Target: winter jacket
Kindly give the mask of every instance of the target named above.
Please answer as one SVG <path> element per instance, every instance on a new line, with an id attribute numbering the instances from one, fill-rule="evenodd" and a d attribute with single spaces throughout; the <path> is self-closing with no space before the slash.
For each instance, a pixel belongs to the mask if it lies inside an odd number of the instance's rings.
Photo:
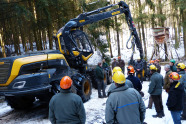
<path id="1" fill-rule="evenodd" d="M 164 84 L 163 89 L 165 89 L 168 93 L 169 88 L 170 90 L 170 85 L 169 76 L 171 72 L 172 74 L 172 71 L 170 70 L 168 71 L 167 71 L 165 76 L 164 79 Z"/>
<path id="2" fill-rule="evenodd" d="M 104 79 L 104 75 L 103 70 L 98 64 L 96 68 L 96 73 L 95 73 L 97 78 L 100 80 L 103 80 Z"/>
<path id="3" fill-rule="evenodd" d="M 156 68 L 158 69 L 157 72 L 160 73 L 161 71 L 161 66 L 159 64 L 155 64 Z"/>
<path id="4" fill-rule="evenodd" d="M 119 67 L 123 68 L 125 65 L 125 64 L 124 60 L 120 59 L 119 61 L 118 59 Z"/>
<path id="5" fill-rule="evenodd" d="M 183 74 L 180 80 L 179 81 L 183 86 L 184 84 L 185 96 L 186 94 L 186 74 Z"/>
<path id="6" fill-rule="evenodd" d="M 175 83 L 171 84 L 170 89 L 168 95 L 168 99 L 166 104 L 169 110 L 172 111 L 179 111 L 183 110 L 184 100 L 184 93 L 185 95 L 184 90 L 183 84 L 182 86 L 180 82 L 173 82 Z"/>
<path id="7" fill-rule="evenodd" d="M 128 77 L 126 79 L 130 80 L 132 83 L 134 87 L 137 91 L 141 91 L 142 87 L 142 85 L 139 78 L 134 76 L 135 75 L 128 75 Z"/>
<path id="8" fill-rule="evenodd" d="M 170 66 L 171 71 L 173 72 L 177 72 L 176 66 L 174 65 L 172 66 Z"/>
<path id="9" fill-rule="evenodd" d="M 134 67 L 137 72 L 137 69 L 140 69 L 141 72 L 143 69 L 143 62 L 142 61 L 138 61 L 136 62 Z"/>
<path id="10" fill-rule="evenodd" d="M 163 76 L 157 72 L 154 72 L 151 77 L 150 79 L 150 83 L 148 93 L 152 95 L 161 95 L 162 91 L 162 87 L 164 84 Z"/>
<path id="11" fill-rule="evenodd" d="M 119 63 L 117 61 L 113 61 L 112 64 L 112 69 L 117 66 L 119 66 Z"/>
<path id="12" fill-rule="evenodd" d="M 104 69 L 109 67 L 107 63 L 105 62 L 103 63 L 102 64 L 102 68 Z"/>
<path id="13" fill-rule="evenodd" d="M 84 106 L 81 98 L 77 95 L 73 93 L 72 94 L 70 90 L 62 90 L 61 88 L 61 92 L 53 96 L 51 100 L 50 99 L 49 108 L 49 118 L 52 124 L 59 124 L 63 123 L 74 124 L 80 123 L 78 124 L 84 124 L 86 120 L 86 118 Z"/>
<path id="14" fill-rule="evenodd" d="M 133 88 L 128 88 L 128 86 L 127 85 L 123 85 L 125 86 L 118 87 L 110 91 L 109 94 L 108 98 L 106 102 L 105 117 L 106 123 L 109 124 L 115 124 L 113 123 L 122 124 L 142 124 L 145 118 L 145 111 L 146 111 L 144 103 L 141 96 L 138 91 L 137 91 Z"/>

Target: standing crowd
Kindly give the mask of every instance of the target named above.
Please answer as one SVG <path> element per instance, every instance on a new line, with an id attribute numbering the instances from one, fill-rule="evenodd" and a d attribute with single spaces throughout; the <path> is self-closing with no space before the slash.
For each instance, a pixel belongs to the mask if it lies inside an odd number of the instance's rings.
<path id="1" fill-rule="evenodd" d="M 173 118 L 174 124 L 181 124 L 181 120 L 186 120 L 186 89 L 186 81 L 185 64 L 181 63 L 176 64 L 176 60 L 171 60 L 169 64 L 164 67 L 166 74 L 164 77 L 160 74 L 161 70 L 160 61 L 158 60 L 151 60 L 148 67 L 150 80 L 148 92 L 150 94 L 148 107 L 146 107 L 142 98 L 145 94 L 141 91 L 144 78 L 144 62 L 138 57 L 136 64 L 127 66 L 127 78 L 125 75 L 125 62 L 121 58 L 121 56 L 119 56 L 117 61 L 115 57 L 112 63 L 112 78 L 113 82 L 108 90 L 108 94 L 106 94 L 105 89 L 105 85 L 103 81 L 104 77 L 103 70 L 109 68 L 109 65 L 105 61 L 99 62 L 95 70 L 97 79 L 98 93 L 98 98 L 104 98 L 108 97 L 106 102 L 105 115 L 105 119 L 107 124 L 146 124 L 144 123 L 146 109 L 152 109 L 152 104 L 154 103 L 156 114 L 152 116 L 155 118 L 161 118 L 165 116 L 163 108 L 162 98 L 162 94 L 163 88 L 168 94 L 168 98 L 166 104 Z M 49 104 L 49 118 L 52 124 L 67 123 L 72 123 L 85 124 L 86 120 L 85 110 L 81 98 L 77 95 L 69 91 L 73 82 L 70 77 L 66 76 L 61 79 L 60 86 L 61 92 L 53 96 Z"/>

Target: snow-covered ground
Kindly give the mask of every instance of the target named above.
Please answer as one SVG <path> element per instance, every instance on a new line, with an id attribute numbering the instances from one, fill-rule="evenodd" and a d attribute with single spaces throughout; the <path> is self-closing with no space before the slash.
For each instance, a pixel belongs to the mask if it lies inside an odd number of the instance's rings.
<path id="1" fill-rule="evenodd" d="M 8 106 L 7 106 L 6 102 L 2 102 L 1 104 L 0 102 L 0 123 L 3 124 L 50 124 L 50 122 L 48 119 L 48 109 L 43 107 L 36 107 L 31 110 L 23 111 L 18 111 L 13 109 Z M 88 102 L 84 103 L 85 108 L 86 112 L 86 124 L 102 124 L 104 121 L 105 123 L 105 110 L 106 102 L 107 98 L 102 98 L 104 99 L 98 98 L 97 91 L 98 90 L 94 89 L 93 88 L 91 98 Z M 167 108 L 166 103 L 168 94 L 164 91 L 163 90 L 162 97 L 165 115 L 165 117 L 161 118 L 153 118 L 152 115 L 156 114 L 155 108 L 153 104 L 153 106 L 152 109 L 147 109 L 146 111 L 146 115 L 145 122 L 147 122 L 149 124 L 173 124 L 172 118 L 170 113 Z M 145 94 L 143 98 L 145 105 L 148 106 L 148 97 L 149 99 L 148 89 L 149 81 L 144 81 L 143 84 L 143 88 L 142 90 L 144 93 Z M 162 66 L 161 74 L 164 75 L 165 75 L 164 67 Z M 182 121 L 182 124 L 186 124 L 186 121 Z M 107 91 L 110 85 L 108 85 L 106 89 L 106 91 Z"/>

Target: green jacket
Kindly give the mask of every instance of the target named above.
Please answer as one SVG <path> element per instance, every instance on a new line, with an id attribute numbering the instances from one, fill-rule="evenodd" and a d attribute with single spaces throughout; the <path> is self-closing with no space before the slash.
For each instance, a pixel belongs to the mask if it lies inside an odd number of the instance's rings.
<path id="1" fill-rule="evenodd" d="M 52 124 L 59 124 L 63 123 L 68 124 L 85 124 L 86 118 L 84 106 L 82 100 L 79 96 L 75 94 L 70 92 L 70 90 L 62 90 L 61 88 L 61 92 L 53 96 L 51 100 L 50 99 L 49 108 L 49 118 Z"/>
<path id="2" fill-rule="evenodd" d="M 121 87 L 118 87 L 110 91 L 109 94 L 108 98 L 106 102 L 105 117 L 106 123 L 109 124 L 115 124 L 113 123 L 122 124 L 142 124 L 145 118 L 145 111 L 146 111 L 144 103 L 141 96 L 138 91 L 133 88 L 129 88 L 127 87 L 129 86 L 125 85 Z"/>
<path id="3" fill-rule="evenodd" d="M 102 68 L 104 68 L 104 69 L 108 67 L 109 67 L 107 63 L 105 62 L 103 63 L 102 64 Z"/>
<path id="4" fill-rule="evenodd" d="M 164 84 L 163 89 L 167 90 L 166 91 L 170 89 L 170 85 L 169 76 L 171 72 L 172 74 L 172 71 L 170 69 L 167 73 L 166 71 L 166 74 L 164 78 Z"/>
<path id="5" fill-rule="evenodd" d="M 98 65 L 97 64 L 96 71 L 96 75 L 98 79 L 103 80 L 104 78 L 104 74 L 102 68 Z"/>
<path id="6" fill-rule="evenodd" d="M 150 79 L 150 83 L 148 93 L 152 95 L 160 95 L 162 92 L 162 87 L 164 84 L 163 76 L 157 72 L 153 73 Z"/>
<path id="7" fill-rule="evenodd" d="M 171 66 L 170 67 L 171 71 L 173 72 L 177 72 L 177 69 L 175 65 Z"/>

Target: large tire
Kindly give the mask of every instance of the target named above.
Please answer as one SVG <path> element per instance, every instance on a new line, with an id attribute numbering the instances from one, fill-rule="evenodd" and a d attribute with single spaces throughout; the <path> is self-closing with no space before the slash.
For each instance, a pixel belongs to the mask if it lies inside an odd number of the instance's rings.
<path id="1" fill-rule="evenodd" d="M 91 81 L 87 77 L 80 74 L 77 74 L 72 76 L 73 84 L 76 88 L 77 90 L 77 94 L 82 98 L 83 102 L 85 102 L 89 100 L 92 93 L 92 88 Z"/>
<path id="2" fill-rule="evenodd" d="M 92 87 L 96 89 L 97 89 L 97 79 L 95 73 L 96 75 L 95 69 L 89 69 L 88 71 L 87 69 L 87 74 L 89 78 L 90 80 L 91 78 Z"/>
<path id="3" fill-rule="evenodd" d="M 34 97 L 30 97 L 26 96 L 28 97 L 24 96 L 6 96 L 5 98 L 9 106 L 10 104 L 11 108 L 18 109 L 22 109 L 20 110 L 24 109 L 28 109 L 32 108 L 33 104 L 33 103 L 35 100 L 35 98 Z"/>

